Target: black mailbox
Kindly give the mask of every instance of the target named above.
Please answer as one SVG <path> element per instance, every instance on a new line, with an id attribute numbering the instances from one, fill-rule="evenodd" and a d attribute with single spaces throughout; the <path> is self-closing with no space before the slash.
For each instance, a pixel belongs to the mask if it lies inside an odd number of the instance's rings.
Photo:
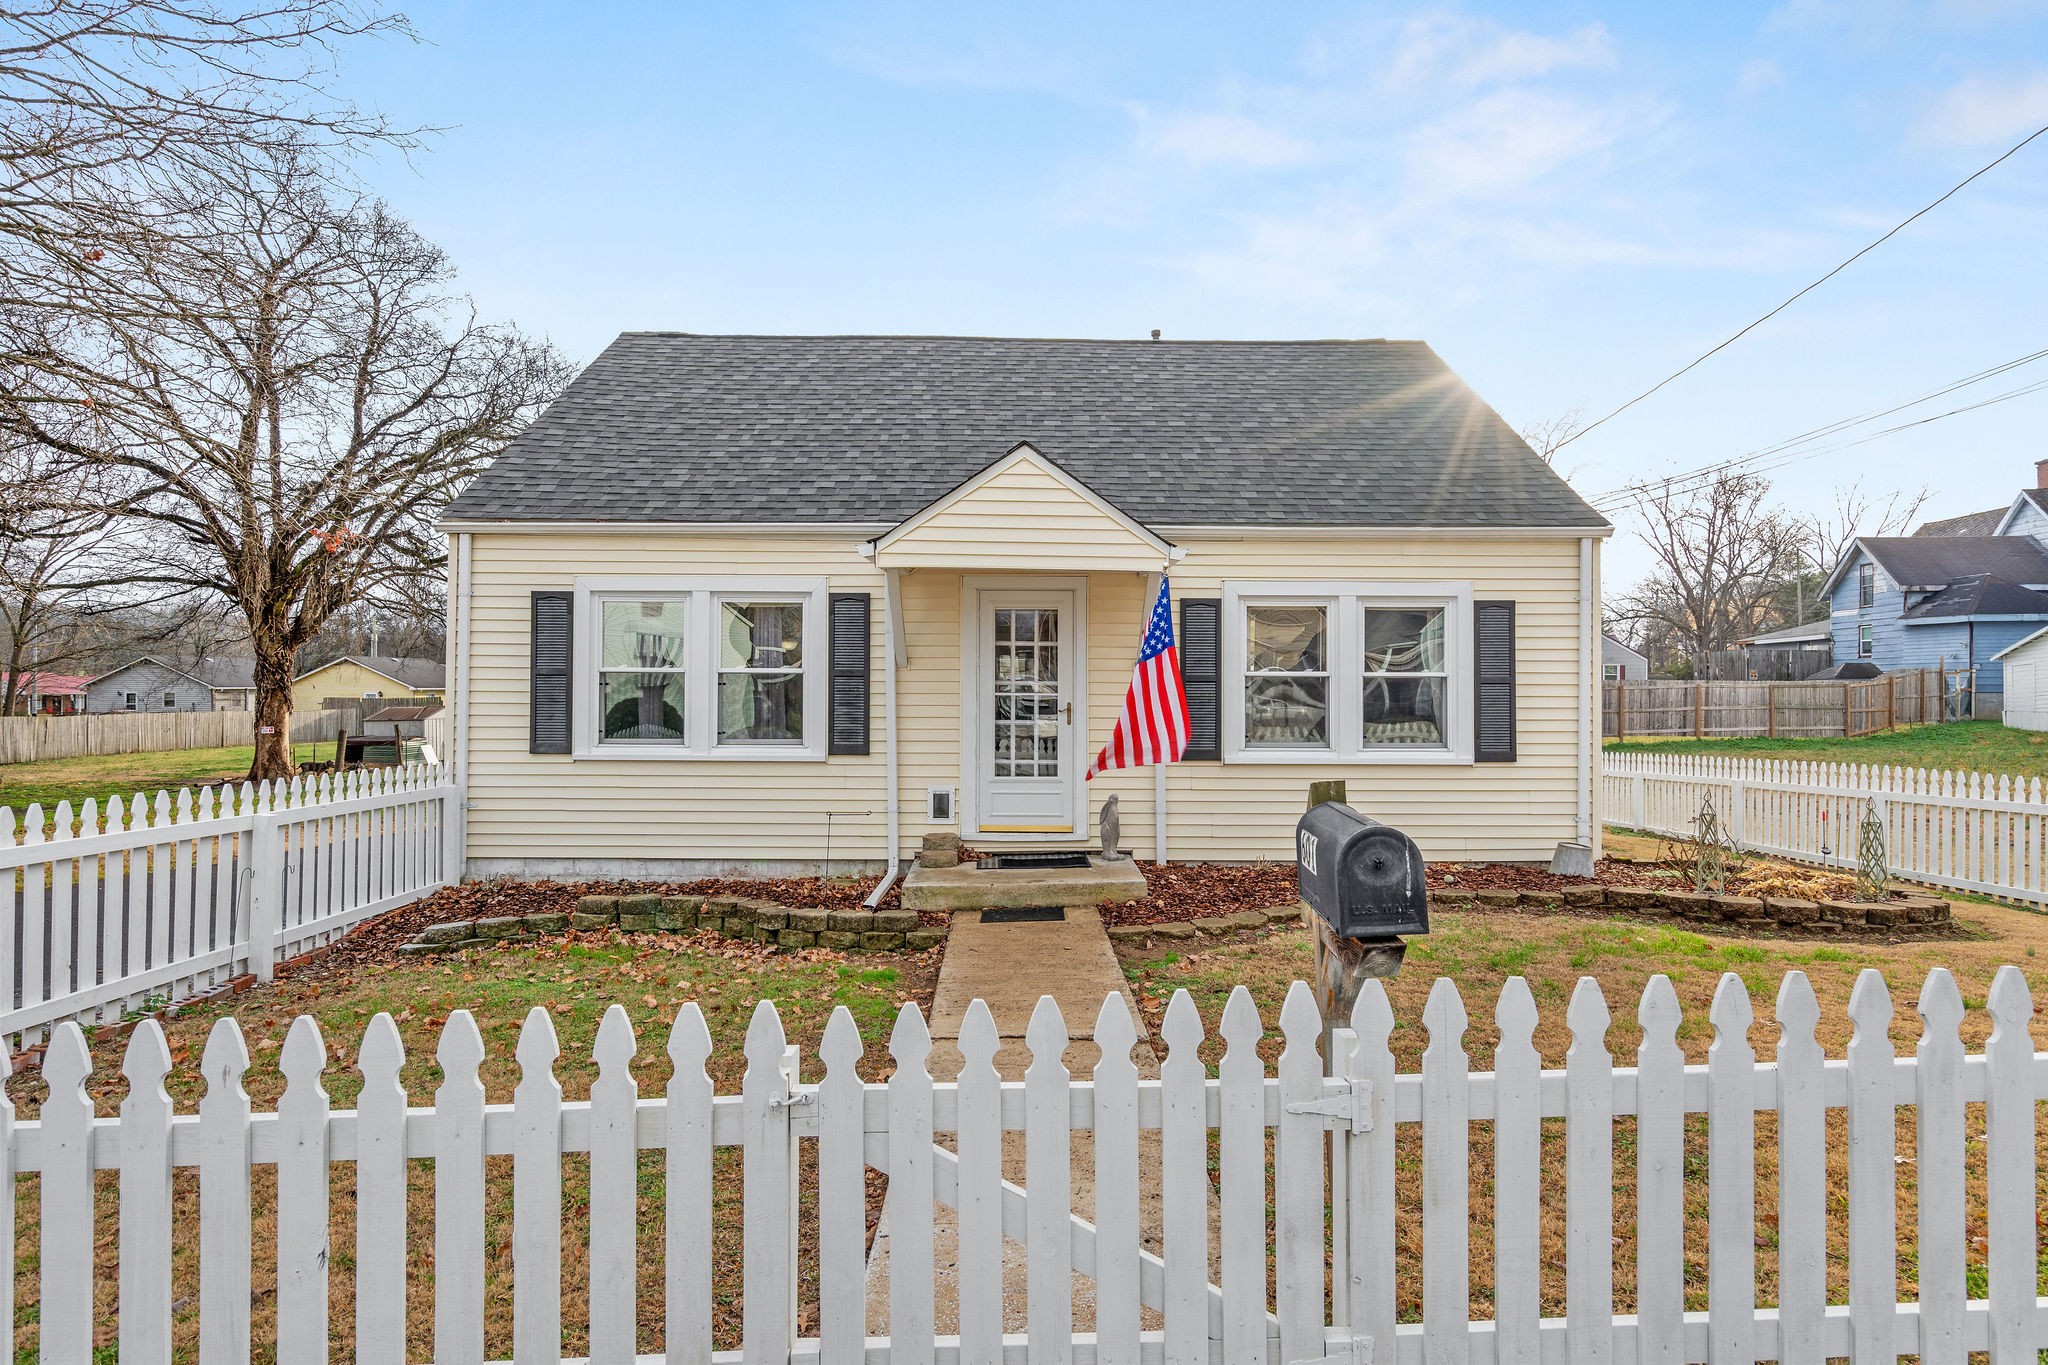
<path id="1" fill-rule="evenodd" d="M 1428 932 L 1427 901 L 1424 862 L 1414 842 L 1402 832 L 1363 815 L 1342 803 L 1326 802 L 1309 810 L 1297 824 L 1297 870 L 1302 899 L 1343 939 L 1377 939 Z"/>

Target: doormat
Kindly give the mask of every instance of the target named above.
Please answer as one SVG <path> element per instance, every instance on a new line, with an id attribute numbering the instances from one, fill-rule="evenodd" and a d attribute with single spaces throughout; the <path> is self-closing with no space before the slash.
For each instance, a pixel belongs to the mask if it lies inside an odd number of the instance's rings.
<path id="1" fill-rule="evenodd" d="M 986 909 L 981 912 L 981 924 L 998 924 L 1036 922 L 1064 922 L 1066 917 L 1063 907 L 1042 906 Z"/>
<path id="2" fill-rule="evenodd" d="M 1061 869 L 1085 869 L 1090 866 L 1087 853 L 1075 851 L 1055 852 L 1027 852 L 986 855 L 976 864 L 980 870 Z"/>

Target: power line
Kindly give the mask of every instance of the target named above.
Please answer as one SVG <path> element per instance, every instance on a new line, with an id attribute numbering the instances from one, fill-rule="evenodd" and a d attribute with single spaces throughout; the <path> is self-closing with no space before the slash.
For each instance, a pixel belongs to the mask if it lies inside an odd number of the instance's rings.
<path id="1" fill-rule="evenodd" d="M 2044 125 L 1983 166 L 1823 275 L 1704 353 L 1641 393 L 1559 443 L 1553 450 L 1560 449 L 1596 429 L 1665 387 L 1776 316 L 1804 296 L 1821 286 L 1982 176 L 2048 132 L 2048 125 Z"/>
<path id="2" fill-rule="evenodd" d="M 1753 472 L 1768 472 L 1823 455 L 1851 448 L 1900 432 L 2025 396 L 2048 390 L 2048 379 L 2042 379 L 1985 399 L 1873 432 L 1846 441 L 1785 453 L 1779 458 L 1757 467 Z M 1596 509 L 1604 513 L 1640 506 L 1655 494 L 1692 491 L 1708 482 L 1694 480 L 1694 476 L 1684 476 L 1667 484 L 1637 486 L 1627 491 L 1629 495 L 1612 501 L 1604 499 L 1595 502 Z"/>
<path id="3" fill-rule="evenodd" d="M 1607 511 L 1606 504 L 1625 505 L 1638 500 L 1637 495 L 1657 491 L 1681 491 L 1710 482 L 1714 477 L 1851 428 L 1901 412 L 2048 357 L 2048 347 L 2000 363 L 1889 407 L 1839 420 L 1744 454 L 1662 478 L 1623 485 L 1591 499 L 1596 507 Z"/>

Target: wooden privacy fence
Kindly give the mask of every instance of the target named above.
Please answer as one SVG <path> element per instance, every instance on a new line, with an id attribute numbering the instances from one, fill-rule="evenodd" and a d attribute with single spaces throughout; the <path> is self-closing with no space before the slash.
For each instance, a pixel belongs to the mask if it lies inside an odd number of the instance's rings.
<path id="1" fill-rule="evenodd" d="M 1668 736 L 1715 737 L 1855 737 L 1903 725 L 1935 722 L 1942 719 L 1941 669 L 1919 669 L 1892 672 L 1871 680 L 1819 682 L 1699 682 L 1652 680 L 1603 682 L 1603 735 L 1617 739 Z"/>
<path id="2" fill-rule="evenodd" d="M 189 749 L 237 747 L 254 744 L 252 711 L 192 711 L 184 712 L 116 712 L 58 716 L 0 716 L 0 765 L 64 758 Z M 354 712 L 313 711 L 294 714 L 291 721 L 292 740 L 300 743 L 333 739 L 339 729 L 357 729 Z"/>
<path id="3" fill-rule="evenodd" d="M 83 1362 L 113 1344 L 123 1365 L 168 1361 L 176 1303 L 196 1301 L 201 1360 L 251 1358 L 252 1221 L 275 1218 L 277 1360 L 320 1363 L 345 1324 L 361 1365 L 403 1365 L 414 1328 L 445 1364 L 562 1359 L 565 1292 L 584 1299 L 592 1365 L 667 1362 L 970 1365 L 1253 1365 L 1519 1361 L 1891 1361 L 2033 1363 L 2048 1337 L 2048 1302 L 2036 1298 L 2037 1114 L 2048 1058 L 2033 1051 L 2029 984 L 2009 965 L 1991 985 L 1989 1041 L 1974 1055 L 1960 1041 L 1966 1006 L 1947 970 L 1935 969 L 1918 994 L 1919 1044 L 1901 1057 L 1887 1035 L 1895 1010 L 1883 978 L 1865 971 L 1848 1004 L 1855 1035 L 1838 1061 L 1815 1041 L 1820 1005 L 1801 972 L 1777 991 L 1774 1058 L 1752 1047 L 1753 1003 L 1739 976 L 1724 975 L 1712 1004 L 1710 1061 L 1688 1066 L 1677 1040 L 1682 1010 L 1668 978 L 1651 978 L 1638 1009 L 1642 1042 L 1624 1066 L 1609 1052 L 1609 1007 L 1590 977 L 1571 996 L 1566 1067 L 1545 1070 L 1533 1041 L 1539 1013 L 1521 977 L 1505 983 L 1490 1070 L 1474 1071 L 1459 992 L 1439 979 L 1420 1019 L 1429 1040 L 1418 1074 L 1396 1074 L 1388 998 L 1370 981 L 1322 1064 L 1322 1019 L 1300 982 L 1286 998 L 1276 1075 L 1258 1055 L 1264 1028 L 1244 987 L 1229 999 L 1215 1077 L 1200 1055 L 1205 1030 L 1185 990 L 1170 1002 L 1158 1080 L 1139 1077 L 1133 1017 L 1112 994 L 1094 1024 L 1101 1057 L 1086 1079 L 1067 1070 L 1068 1027 L 1049 998 L 1033 1014 L 1024 1081 L 998 1079 L 993 1018 L 977 1001 L 962 1027 L 958 1082 L 934 1083 L 927 1024 L 913 1003 L 896 1017 L 886 1084 L 863 1080 L 860 1031 L 842 1006 L 824 1030 L 822 1079 L 806 1085 L 773 1003 L 754 1009 L 740 1094 L 717 1096 L 705 1067 L 713 1045 L 696 1005 L 682 1006 L 665 1043 L 674 1072 L 658 1095 L 643 1095 L 632 1069 L 640 1048 L 621 1006 L 603 1016 L 590 1099 L 566 1102 L 554 1068 L 561 1049 L 548 1012 L 532 1010 L 516 1045 L 520 1077 L 510 1105 L 485 1103 L 482 1036 L 468 1011 L 453 1011 L 439 1034 L 431 1107 L 408 1107 L 398 1027 L 380 1013 L 361 1039 L 359 1108 L 335 1112 L 321 1080 L 330 1054 L 312 1019 L 296 1020 L 279 1057 L 286 1084 L 275 1113 L 251 1113 L 248 1050 L 232 1016 L 212 1026 L 197 1114 L 175 1114 L 164 1085 L 172 1060 L 153 1020 L 129 1038 L 119 1117 L 96 1117 L 83 1034 L 61 1025 L 42 1065 L 49 1096 L 31 1122 L 0 1098 L 0 1145 L 12 1174 L 41 1177 L 36 1257 L 15 1264 L 13 1178 L 5 1180 L 4 1286 L 34 1280 L 41 1359 Z M 740 1349 L 714 1350 L 713 1212 L 735 1198 L 717 1149 L 740 1153 Z M 865 1168 L 887 1172 L 887 1335 L 867 1335 Z M 1759 1138 L 1775 1149 L 1776 1303 L 1759 1302 Z M 197 1167 L 196 1272 L 172 1269 L 174 1172 Z M 1544 1241 L 1544 1125 L 1563 1125 L 1563 1249 Z M 1705 1182 L 1704 1309 L 1688 1309 L 1687 1208 Z M 1476 1215 L 1493 1245 L 1493 1317 L 1473 1315 L 1470 1245 Z M 1411 1246 L 1420 1221 L 1420 1321 L 1397 1321 L 1396 1254 Z M 1025 1332 L 1005 1333 L 1004 1240 L 1023 1246 Z M 577 1157 L 570 1235 L 589 1244 L 582 1284 L 564 1284 L 564 1167 Z M 510 1251 L 510 1326 L 487 1329 L 487 1260 Z M 118 1244 L 118 1313 L 103 1324 L 95 1307 L 96 1247 Z M 334 1235 L 330 1168 L 353 1164 L 353 1247 Z M 430 1312 L 408 1321 L 408 1253 L 431 1242 Z M 659 1257 L 661 1311 L 642 1332 L 639 1262 L 643 1245 Z M 1616 1186 L 1634 1189 L 1632 1266 L 1616 1255 Z M 1472 1211 L 1471 1152 L 1493 1149 L 1492 1208 Z M 1907 1111 L 1914 1221 L 1899 1227 L 1901 1110 Z M 933 1235 L 939 1205 L 957 1210 L 957 1256 L 938 1266 Z M 799 1239 L 799 1171 L 815 1170 L 815 1242 Z M 1563 1261 L 1564 1315 L 1543 1317 L 1539 1279 Z M 798 1336 L 798 1284 L 815 1271 L 817 1336 Z M 1092 1165 L 1093 1220 L 1074 1213 L 1075 1152 Z M 937 1334 L 940 1272 L 957 1298 L 958 1334 Z M 1094 1280 L 1092 1330 L 1077 1329 L 1073 1275 Z M 1004 1133 L 1023 1134 L 1023 1185 L 1004 1180 Z M 1831 1228 L 1847 1248 L 1846 1293 L 1829 1290 Z M 1158 1255 L 1149 1250 L 1140 1209 L 1159 1193 Z M 1829 1150 L 1847 1148 L 1846 1176 L 1830 1184 Z M 1900 1261 L 1916 1265 L 1916 1296 L 1901 1297 Z M 1419 1213 L 1399 1201 L 1419 1181 Z"/>
<path id="4" fill-rule="evenodd" d="M 1679 837 L 1693 835 L 1703 799 L 1712 795 L 1721 829 L 1742 849 L 1847 869 L 1858 866 L 1858 830 L 1873 804 L 1885 825 L 1887 866 L 1897 877 L 2048 906 L 2048 792 L 2039 778 L 1871 765 L 1629 752 L 1603 754 L 1603 820 L 1610 825 Z"/>
<path id="5" fill-rule="evenodd" d="M 268 980 L 276 964 L 320 946 L 361 921 L 459 879 L 460 850 L 450 846 L 459 791 L 438 768 L 363 769 L 282 783 L 168 792 L 57 806 L 52 814 L 32 804 L 18 825 L 14 810 L 0 806 L 0 877 L 8 893 L 0 930 L 0 1044 L 37 1036 L 54 1020 L 110 1021 L 147 1004 L 176 1001 L 245 972 Z"/>

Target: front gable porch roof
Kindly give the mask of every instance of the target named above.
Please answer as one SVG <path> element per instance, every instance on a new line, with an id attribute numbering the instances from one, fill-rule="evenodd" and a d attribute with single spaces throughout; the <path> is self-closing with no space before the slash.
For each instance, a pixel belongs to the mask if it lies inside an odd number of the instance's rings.
<path id="1" fill-rule="evenodd" d="M 989 570 L 1048 569 L 1064 571 L 1160 571 L 1180 555 L 1177 549 L 1043 455 L 1027 441 L 871 542 L 867 550 L 878 567 Z"/>

